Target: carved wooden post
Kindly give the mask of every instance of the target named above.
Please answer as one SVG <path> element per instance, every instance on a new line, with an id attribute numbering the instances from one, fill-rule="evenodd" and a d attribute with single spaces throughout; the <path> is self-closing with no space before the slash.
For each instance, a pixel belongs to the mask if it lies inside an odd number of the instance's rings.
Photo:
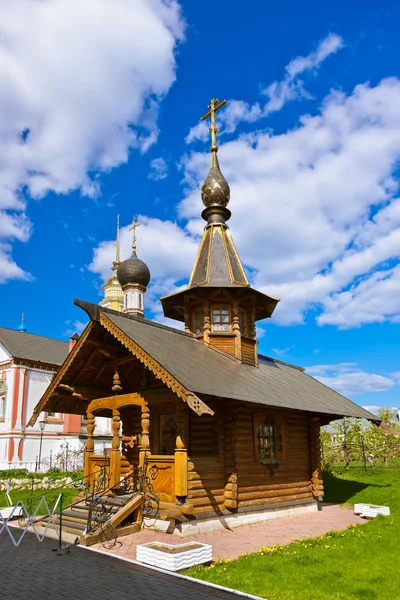
<path id="1" fill-rule="evenodd" d="M 141 425 L 142 429 L 141 438 L 141 442 L 140 446 L 141 448 L 139 458 L 139 467 L 143 468 L 146 462 L 146 458 L 150 453 L 150 441 L 149 436 L 150 418 L 150 414 L 147 402 L 145 402 L 141 409 Z"/>
<path id="2" fill-rule="evenodd" d="M 92 482 L 91 469 L 90 457 L 94 454 L 94 441 L 93 437 L 95 426 L 95 419 L 93 413 L 87 413 L 87 439 L 85 453 L 84 468 L 84 472 L 85 482 L 87 486 L 90 486 Z"/>
<path id="3" fill-rule="evenodd" d="M 190 312 L 189 307 L 187 302 L 185 302 L 184 311 L 184 315 L 185 331 L 188 333 L 192 332 L 191 331 L 191 327 Z"/>
<path id="4" fill-rule="evenodd" d="M 186 427 L 185 416 L 182 409 L 182 401 L 179 399 L 176 406 L 176 420 L 178 428 L 176 439 L 176 444 L 174 465 L 175 469 L 174 478 L 175 496 L 177 497 L 178 503 L 183 504 L 185 503 L 188 493 L 188 467 L 187 450 L 185 446 L 185 431 Z"/>
<path id="5" fill-rule="evenodd" d="M 321 473 L 321 457 L 320 434 L 320 419 L 317 417 L 311 419 L 310 426 L 310 440 L 311 476 L 312 492 L 315 499 L 322 498 L 324 494 L 323 487 L 323 483 Z"/>
<path id="6" fill-rule="evenodd" d="M 203 338 L 205 343 L 209 343 L 209 334 L 211 330 L 210 310 L 210 306 L 208 300 L 203 301 Z"/>
<path id="7" fill-rule="evenodd" d="M 256 341 L 254 348 L 255 366 L 258 366 L 258 343 L 256 335 L 256 320 L 255 322 L 256 314 L 255 307 L 253 306 L 250 310 L 249 317 L 250 315 L 249 326 L 249 333 L 250 337 Z"/>
<path id="8" fill-rule="evenodd" d="M 232 304 L 232 330 L 235 335 L 235 356 L 241 361 L 241 336 L 240 327 L 239 308 L 239 304 L 237 300 L 234 300 Z"/>
<path id="9" fill-rule="evenodd" d="M 110 487 L 113 487 L 119 484 L 120 480 L 121 470 L 121 465 L 120 442 L 119 436 L 120 422 L 121 421 L 119 412 L 117 409 L 113 409 L 112 426 L 113 435 L 112 442 L 112 448 L 110 454 Z"/>

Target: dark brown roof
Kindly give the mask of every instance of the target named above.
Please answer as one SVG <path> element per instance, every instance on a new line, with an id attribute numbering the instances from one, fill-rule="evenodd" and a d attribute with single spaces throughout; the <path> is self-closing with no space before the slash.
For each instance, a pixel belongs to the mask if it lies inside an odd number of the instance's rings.
<path id="1" fill-rule="evenodd" d="M 125 315 L 93 305 L 76 301 L 78 305 L 85 309 L 92 318 L 98 320 L 100 311 L 104 313 L 120 330 L 137 344 L 189 390 L 196 394 L 228 398 L 265 405 L 323 414 L 332 415 L 332 419 L 339 416 L 347 416 L 377 420 L 375 416 L 356 404 L 305 373 L 302 368 L 262 356 L 259 357 L 259 368 L 241 364 L 202 344 L 191 335 L 144 319 Z"/>
<path id="2" fill-rule="evenodd" d="M 33 334 L 0 327 L 0 343 L 13 358 L 18 358 L 53 365 L 61 365 L 64 361 L 68 354 L 68 342 L 58 340 Z"/>

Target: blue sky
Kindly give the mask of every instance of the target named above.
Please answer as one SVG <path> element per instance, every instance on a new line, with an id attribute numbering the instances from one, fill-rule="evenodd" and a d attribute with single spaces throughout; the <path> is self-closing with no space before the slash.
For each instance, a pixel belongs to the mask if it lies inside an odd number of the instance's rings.
<path id="1" fill-rule="evenodd" d="M 309 372 L 365 406 L 399 405 L 400 369 L 398 359 L 400 311 L 400 201 L 398 197 L 400 146 L 400 5 L 390 2 L 280 3 L 253 2 L 244 10 L 242 2 L 223 0 L 206 7 L 198 2 L 127 0 L 48 1 L 17 0 L 0 8 L 0 276 L 1 326 L 18 327 L 23 310 L 29 331 L 63 339 L 85 322 L 84 314 L 72 304 L 75 297 L 98 303 L 102 284 L 113 259 L 116 214 L 121 215 L 123 253 L 129 252 L 128 226 L 134 214 L 140 215 L 138 250 L 152 271 L 152 284 L 147 293 L 147 317 L 163 320 L 157 298 L 183 285 L 190 273 L 201 232 L 199 187 L 208 170 L 208 144 L 197 124 L 212 97 L 227 98 L 228 105 L 220 114 L 220 164 L 231 186 L 232 233 L 253 285 L 282 299 L 273 320 L 260 324 L 260 352 L 310 368 Z"/>

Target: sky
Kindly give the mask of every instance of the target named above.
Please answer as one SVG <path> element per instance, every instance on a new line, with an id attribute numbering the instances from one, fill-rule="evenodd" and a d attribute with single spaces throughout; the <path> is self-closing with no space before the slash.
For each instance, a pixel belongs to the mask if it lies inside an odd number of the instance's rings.
<path id="1" fill-rule="evenodd" d="M 271 320 L 258 323 L 259 351 L 268 356 L 305 367 L 307 372 L 365 407 L 399 406 L 400 381 L 399 348 L 400 320 L 400 65 L 400 5 L 388 0 L 351 3 L 338 0 L 334 3 L 253 0 L 246 11 L 239 0 L 223 0 L 209 5 L 183 0 L 0 0 L 0 325 L 17 329 L 24 311 L 28 332 L 63 339 L 84 328 L 87 316 L 73 304 L 74 297 L 98 303 L 114 257 L 116 217 L 120 213 L 122 258 L 129 256 L 131 217 L 138 215 L 138 254 L 148 265 L 153 276 L 145 298 L 147 318 L 178 326 L 163 318 L 159 297 L 185 286 L 192 269 L 202 230 L 200 186 L 207 174 L 210 159 L 207 127 L 199 121 L 212 97 L 228 100 L 218 115 L 220 168 L 231 186 L 231 232 L 252 286 L 281 300 Z"/>

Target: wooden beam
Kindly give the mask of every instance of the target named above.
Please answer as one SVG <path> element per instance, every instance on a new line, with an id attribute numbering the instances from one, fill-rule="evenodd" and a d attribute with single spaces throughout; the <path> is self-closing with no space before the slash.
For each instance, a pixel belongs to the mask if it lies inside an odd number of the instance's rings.
<path id="1" fill-rule="evenodd" d="M 102 397 L 107 390 L 102 389 L 89 387 L 85 386 L 73 386 L 66 384 L 59 383 L 58 387 L 67 392 L 70 392 L 71 394 L 80 396 L 86 395 L 96 397 Z"/>
<path id="2" fill-rule="evenodd" d="M 144 406 L 145 402 L 144 398 L 138 393 L 129 393 L 127 394 L 110 396 L 108 397 L 101 397 L 96 399 L 91 402 L 87 408 L 87 412 L 92 413 L 99 410 L 104 409 L 112 409 L 117 410 L 125 406 L 133 405 Z"/>
<path id="3" fill-rule="evenodd" d="M 88 339 L 88 343 L 92 344 L 95 348 L 105 356 L 110 359 L 114 359 L 118 357 L 118 352 L 116 348 L 105 343 L 99 340 Z"/>

